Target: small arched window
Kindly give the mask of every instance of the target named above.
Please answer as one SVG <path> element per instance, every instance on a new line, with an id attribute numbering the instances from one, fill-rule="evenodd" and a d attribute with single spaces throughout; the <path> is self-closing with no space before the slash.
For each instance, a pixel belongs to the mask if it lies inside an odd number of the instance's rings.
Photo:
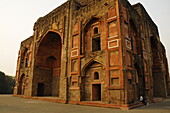
<path id="1" fill-rule="evenodd" d="M 94 74 L 94 79 L 97 80 L 99 79 L 99 74 L 100 73 L 96 72 Z"/>
<path id="2" fill-rule="evenodd" d="M 96 26 L 94 29 L 94 34 L 98 34 L 99 32 L 98 28 Z"/>

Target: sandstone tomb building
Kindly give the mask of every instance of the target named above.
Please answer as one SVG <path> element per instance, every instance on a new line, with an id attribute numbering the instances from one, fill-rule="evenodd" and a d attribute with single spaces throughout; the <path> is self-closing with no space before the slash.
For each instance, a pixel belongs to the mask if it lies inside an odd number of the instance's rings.
<path id="1" fill-rule="evenodd" d="M 40 17 L 35 23 L 33 28 L 34 34 L 30 37 L 22 42 L 19 52 L 16 74 L 16 85 L 14 89 L 14 95 L 23 95 L 29 97 L 39 96 L 56 97 L 59 102 L 67 103 L 96 102 L 103 105 L 110 105 L 121 108 L 122 107 L 129 107 L 139 101 L 139 96 L 142 95 L 152 100 L 156 97 L 161 97 L 166 98 L 169 93 L 170 95 L 168 81 L 169 77 L 167 59 L 165 49 L 162 43 L 161 43 L 157 27 L 148 14 L 145 9 L 140 3 L 132 5 L 126 0 L 69 0 L 43 17 Z"/>

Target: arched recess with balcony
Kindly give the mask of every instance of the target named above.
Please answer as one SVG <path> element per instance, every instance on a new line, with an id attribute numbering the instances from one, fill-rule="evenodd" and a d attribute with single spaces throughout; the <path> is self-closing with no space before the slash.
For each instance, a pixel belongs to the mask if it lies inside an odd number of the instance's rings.
<path id="1" fill-rule="evenodd" d="M 100 45 L 102 45 L 101 32 L 101 18 L 97 17 L 92 17 L 87 21 L 86 21 L 85 25 L 83 27 L 83 35 L 81 49 L 81 53 L 86 53 L 98 51 L 102 50 L 102 46 Z"/>
<path id="2" fill-rule="evenodd" d="M 29 59 L 29 49 L 27 48 L 25 48 L 22 53 L 21 56 L 21 68 L 27 68 L 28 67 Z"/>

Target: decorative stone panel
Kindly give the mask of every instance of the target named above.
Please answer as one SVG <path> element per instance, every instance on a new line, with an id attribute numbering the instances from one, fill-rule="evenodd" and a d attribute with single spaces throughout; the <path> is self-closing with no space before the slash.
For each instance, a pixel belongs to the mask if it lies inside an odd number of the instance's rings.
<path id="1" fill-rule="evenodd" d="M 119 66 L 120 64 L 120 55 L 118 50 L 113 51 L 109 52 L 110 60 L 109 62 L 111 67 L 114 66 Z"/>
<path id="2" fill-rule="evenodd" d="M 109 41 L 108 42 L 108 47 L 109 49 L 119 47 L 119 40 L 117 39 Z"/>
<path id="3" fill-rule="evenodd" d="M 77 50 L 73 50 L 71 53 L 71 56 L 74 57 L 78 56 L 78 49 L 75 49 Z"/>
<path id="4" fill-rule="evenodd" d="M 119 35 L 118 34 L 117 21 L 113 21 L 108 23 L 109 31 L 109 38 L 112 37 Z"/>

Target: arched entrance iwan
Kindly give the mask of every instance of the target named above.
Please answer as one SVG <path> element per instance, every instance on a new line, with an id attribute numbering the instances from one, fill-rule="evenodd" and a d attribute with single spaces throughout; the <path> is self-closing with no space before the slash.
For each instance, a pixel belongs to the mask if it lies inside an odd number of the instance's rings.
<path id="1" fill-rule="evenodd" d="M 35 63 L 34 80 L 34 85 L 38 86 L 34 89 L 36 93 L 33 95 L 42 96 L 59 96 L 59 87 L 60 81 L 61 63 L 62 45 L 61 37 L 58 33 L 52 32 L 48 32 L 42 39 L 39 44 L 37 53 L 35 59 Z"/>

